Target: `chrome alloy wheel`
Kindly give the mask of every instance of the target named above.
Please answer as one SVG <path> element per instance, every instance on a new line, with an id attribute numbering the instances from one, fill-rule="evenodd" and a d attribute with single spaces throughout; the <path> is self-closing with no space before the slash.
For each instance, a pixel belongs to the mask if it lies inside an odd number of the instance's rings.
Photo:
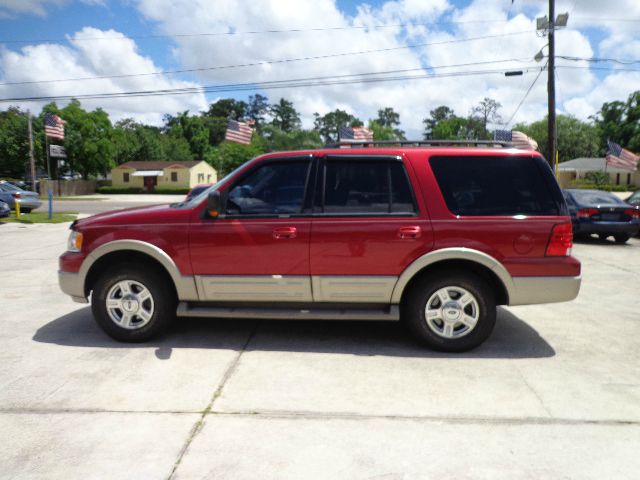
<path id="1" fill-rule="evenodd" d="M 108 292 L 106 300 L 106 306 L 109 317 L 120 327 L 131 330 L 138 329 L 146 325 L 152 318 L 154 311 L 154 303 L 153 298 L 149 290 L 144 285 L 139 282 L 131 280 L 123 280 L 113 285 Z"/>
<path id="2" fill-rule="evenodd" d="M 448 339 L 453 339 L 462 337 L 470 333 L 475 327 L 479 319 L 480 314 L 477 300 L 470 292 L 463 288 L 456 286 L 447 286 L 436 291 L 429 299 L 426 304 L 425 311 L 425 317 L 428 327 L 436 334 L 441 337 Z"/>

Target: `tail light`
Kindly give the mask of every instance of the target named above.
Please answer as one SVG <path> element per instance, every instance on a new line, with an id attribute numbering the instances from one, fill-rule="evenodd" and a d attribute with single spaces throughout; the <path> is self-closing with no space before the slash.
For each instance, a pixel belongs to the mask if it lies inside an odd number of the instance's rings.
<path id="1" fill-rule="evenodd" d="M 632 219 L 640 219 L 640 209 L 636 208 L 632 209 L 628 209 L 624 211 L 624 214 L 628 216 Z"/>
<path id="2" fill-rule="evenodd" d="M 15 192 L 11 194 L 13 195 L 12 196 L 16 199 L 20 199 L 21 197 L 21 193 L 19 192 Z"/>
<path id="3" fill-rule="evenodd" d="M 571 223 L 565 223 L 563 224 L 558 224 L 553 227 L 545 255 L 550 257 L 565 256 L 569 256 L 571 253 L 573 242 L 572 226 Z"/>
<path id="4" fill-rule="evenodd" d="M 583 208 L 585 209 L 581 209 L 576 213 L 577 218 L 588 218 L 600 212 L 596 209 L 592 208 Z"/>

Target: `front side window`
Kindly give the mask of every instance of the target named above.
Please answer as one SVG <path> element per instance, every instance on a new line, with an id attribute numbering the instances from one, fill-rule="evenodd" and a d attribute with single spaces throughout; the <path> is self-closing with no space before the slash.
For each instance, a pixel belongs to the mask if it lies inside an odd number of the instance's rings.
<path id="1" fill-rule="evenodd" d="M 306 161 L 295 161 L 277 162 L 266 164 L 258 168 L 232 186 L 227 197 L 226 211 L 227 215 L 288 215 L 301 213 L 304 200 L 305 190 L 310 162 Z"/>
<path id="2" fill-rule="evenodd" d="M 416 212 L 407 175 L 401 162 L 390 160 L 372 160 L 362 159 L 354 160 L 346 159 L 332 160 L 326 161 L 325 172 L 323 213 L 328 214 L 412 214 Z"/>

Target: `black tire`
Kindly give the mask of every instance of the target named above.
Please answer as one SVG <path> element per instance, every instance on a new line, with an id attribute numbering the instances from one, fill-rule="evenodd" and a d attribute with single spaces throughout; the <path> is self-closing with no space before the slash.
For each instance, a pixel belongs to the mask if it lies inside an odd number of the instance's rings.
<path id="1" fill-rule="evenodd" d="M 629 240 L 631 236 L 628 234 L 617 234 L 615 235 L 614 236 L 615 242 L 618 243 L 624 244 L 625 243 Z"/>
<path id="2" fill-rule="evenodd" d="M 124 342 L 145 342 L 164 333 L 175 318 L 177 302 L 175 293 L 165 274 L 156 267 L 137 264 L 129 265 L 119 264 L 108 269 L 96 280 L 91 299 L 94 318 L 103 331 L 116 340 Z M 125 280 L 135 282 L 145 287 L 150 292 L 153 305 L 152 313 L 147 323 L 139 327 L 128 329 L 118 324 L 111 318 L 106 305 L 107 297 L 111 289 L 115 288 L 116 284 Z M 143 318 L 134 316 L 136 322 L 142 322 Z"/>
<path id="3" fill-rule="evenodd" d="M 23 208 L 22 210 L 21 208 L 21 213 L 27 213 L 25 214 L 31 213 L 32 209 L 30 208 Z"/>
<path id="4" fill-rule="evenodd" d="M 463 352 L 477 347 L 487 339 L 493 330 L 496 319 L 496 313 L 495 294 L 486 281 L 479 276 L 470 272 L 456 271 L 440 271 L 436 274 L 424 277 L 416 282 L 409 290 L 402 302 L 402 320 L 419 339 L 429 347 L 435 350 L 447 352 Z M 434 294 L 445 287 L 456 287 L 464 289 L 473 296 L 477 304 L 477 323 L 469 332 L 457 338 L 445 338 L 437 333 L 429 325 L 426 318 L 426 311 L 427 303 Z M 454 327 L 465 329 L 464 324 L 459 327 Z"/>

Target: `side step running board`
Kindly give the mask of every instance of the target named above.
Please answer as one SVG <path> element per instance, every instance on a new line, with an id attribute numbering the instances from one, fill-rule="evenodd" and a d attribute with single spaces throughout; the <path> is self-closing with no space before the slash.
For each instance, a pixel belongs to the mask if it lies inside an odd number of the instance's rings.
<path id="1" fill-rule="evenodd" d="M 190 317 L 256 319 L 307 320 L 337 320 L 348 321 L 359 320 L 400 321 L 399 308 L 396 304 L 386 308 L 374 309 L 326 309 L 318 308 L 314 309 L 235 307 L 215 307 L 203 306 L 196 303 L 180 302 L 176 313 L 178 317 Z"/>

